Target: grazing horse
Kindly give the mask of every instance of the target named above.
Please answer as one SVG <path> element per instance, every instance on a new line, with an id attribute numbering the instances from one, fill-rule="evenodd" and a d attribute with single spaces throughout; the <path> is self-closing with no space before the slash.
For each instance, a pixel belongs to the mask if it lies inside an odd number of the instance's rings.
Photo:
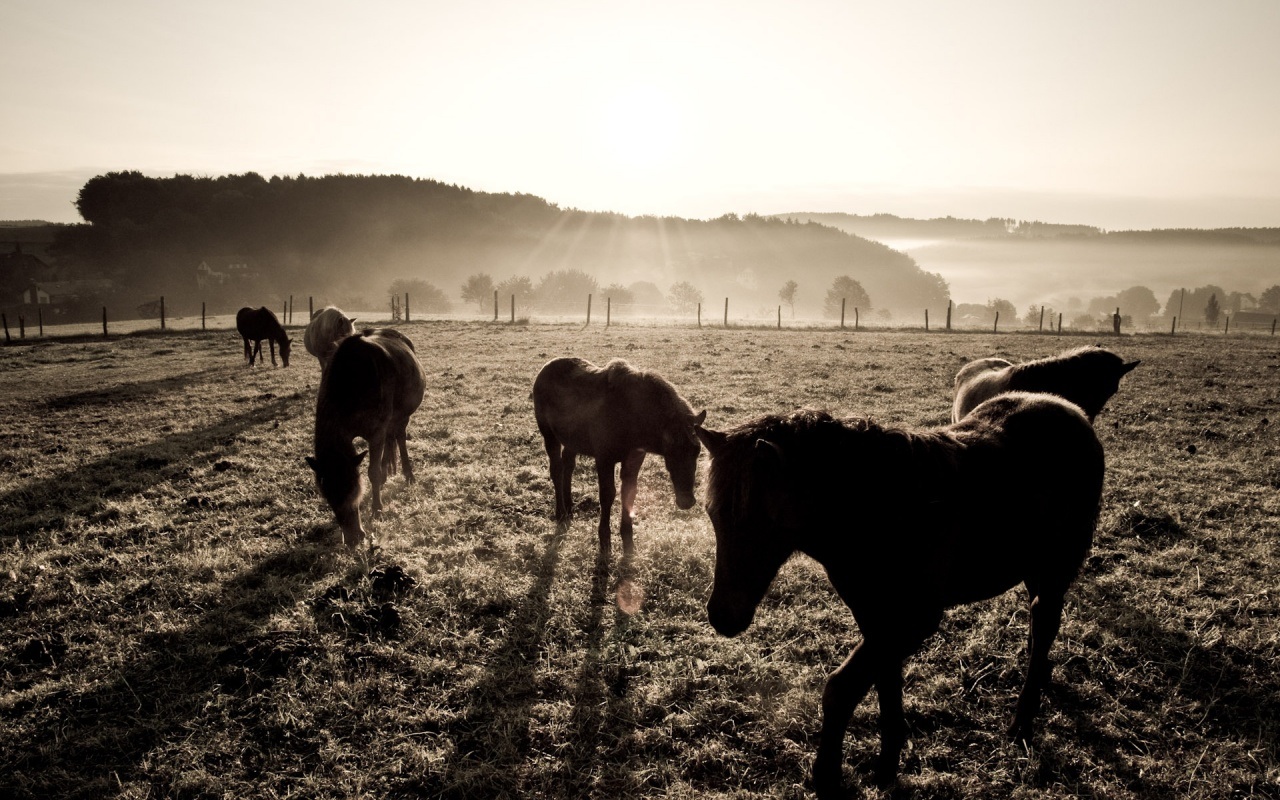
<path id="1" fill-rule="evenodd" d="M 394 474 L 396 447 L 408 484 L 415 480 L 406 445 L 408 420 L 423 400 L 426 378 L 409 339 L 393 329 L 368 329 L 341 340 L 321 380 L 317 402 L 314 445 L 315 455 L 305 459 L 315 473 L 318 488 L 334 512 L 348 546 L 358 545 L 365 537 L 358 510 L 363 496 L 358 464 L 368 455 L 368 471 L 372 494 L 372 510 L 375 515 L 382 509 L 381 489 L 388 474 Z M 352 440 L 361 436 L 368 444 L 368 451 L 357 453 Z"/>
<path id="2" fill-rule="evenodd" d="M 333 306 L 326 306 L 313 317 L 308 324 L 304 334 L 304 344 L 307 351 L 319 360 L 322 370 L 326 368 L 339 342 L 344 338 L 354 333 L 355 318 L 349 318 L 339 309 Z"/>
<path id="3" fill-rule="evenodd" d="M 745 630 L 781 565 L 797 550 L 817 560 L 854 616 L 864 639 L 827 681 L 822 697 L 823 717 L 812 781 L 819 796 L 835 796 L 840 788 L 844 735 L 852 713 L 874 683 L 879 697 L 881 749 L 875 772 L 880 786 L 893 784 L 907 731 L 902 709 L 903 663 L 938 628 L 946 609 L 996 596 L 1022 582 L 1030 599 L 1029 666 L 1010 732 L 1019 742 L 1030 740 L 1042 690 L 1050 676 L 1049 650 L 1059 628 L 1064 598 L 1091 546 L 1103 481 L 1103 452 L 1090 424 L 1077 406 L 1048 394 L 1008 393 L 980 405 L 959 423 L 931 431 L 883 428 L 868 420 L 837 420 L 824 412 L 805 410 L 786 416 L 765 416 L 724 432 L 695 429 L 711 456 L 706 507 L 717 536 L 714 581 L 707 609 L 710 623 L 719 634 L 733 637 Z"/>
<path id="4" fill-rule="evenodd" d="M 246 360 L 251 367 L 256 357 L 261 358 L 261 341 L 265 339 L 269 341 L 269 348 L 273 366 L 276 366 L 275 347 L 279 345 L 281 358 L 284 367 L 288 367 L 291 347 L 291 341 L 278 319 L 270 309 L 263 307 L 255 309 L 244 307 L 238 311 L 236 318 L 237 329 L 244 341 L 244 354 Z"/>
<path id="5" fill-rule="evenodd" d="M 1056 394 L 1080 406 L 1092 423 L 1105 404 L 1118 390 L 1120 379 L 1139 365 L 1141 361 L 1125 362 L 1117 355 L 1099 347 L 1083 347 L 1054 356 L 1015 365 L 1001 358 L 986 358 L 967 363 L 956 375 L 952 421 L 957 422 L 980 403 L 1003 392 L 1024 391 Z"/>
<path id="6" fill-rule="evenodd" d="M 677 507 L 688 510 L 695 504 L 694 483 L 700 447 L 692 429 L 706 420 L 706 411 L 696 415 L 672 385 L 657 373 L 635 369 L 624 360 L 614 359 L 601 368 L 578 358 L 557 358 L 544 365 L 535 379 L 532 392 L 536 421 L 550 461 L 550 471 L 556 498 L 556 519 L 566 523 L 572 516 L 572 480 L 577 454 L 595 457 L 600 497 L 599 543 L 601 555 L 608 555 L 611 545 L 610 512 L 616 494 L 614 468 L 621 462 L 622 502 L 620 529 L 625 555 L 633 552 L 633 511 L 641 468 L 647 452 L 662 455 L 672 481 Z"/>

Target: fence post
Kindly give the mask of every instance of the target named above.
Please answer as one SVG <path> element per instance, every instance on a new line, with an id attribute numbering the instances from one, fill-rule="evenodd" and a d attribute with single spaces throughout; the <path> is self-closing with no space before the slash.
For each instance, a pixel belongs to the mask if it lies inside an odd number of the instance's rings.
<path id="1" fill-rule="evenodd" d="M 930 331 L 929 330 L 929 315 L 927 307 L 924 314 L 925 328 L 926 332 Z"/>
<path id="2" fill-rule="evenodd" d="M 5 340 L 8 344 L 11 340 L 8 326 L 7 321 L 7 315 L 0 313 L 0 320 L 2 320 L 5 334 Z"/>
<path id="3" fill-rule="evenodd" d="M 998 309 L 995 313 L 995 316 L 993 326 L 993 333 L 997 333 L 998 331 L 999 312 Z"/>
<path id="4" fill-rule="evenodd" d="M 841 306 L 840 327 L 842 330 L 845 326 L 845 318 L 846 302 L 846 298 L 841 298 Z"/>
<path id="5" fill-rule="evenodd" d="M 25 318 L 23 315 L 19 315 L 19 321 L 20 339 L 25 339 Z"/>
<path id="6" fill-rule="evenodd" d="M 1044 310 L 1043 304 L 1040 309 L 1038 328 L 1038 332 L 1043 332 Z"/>
<path id="7" fill-rule="evenodd" d="M 697 323 L 699 328 L 701 328 L 701 302 L 697 302 Z"/>
<path id="8" fill-rule="evenodd" d="M 515 318 L 515 296 L 516 295 L 512 294 L 510 300 L 510 307 L 511 323 L 514 324 Z"/>
<path id="9" fill-rule="evenodd" d="M 202 300 L 201 319 L 201 326 L 202 330 L 206 330 L 206 302 Z"/>
<path id="10" fill-rule="evenodd" d="M 779 304 L 777 315 L 777 327 L 780 331 L 781 327 L 781 307 Z"/>
<path id="11" fill-rule="evenodd" d="M 1226 315 L 1225 314 L 1224 330 L 1224 334 L 1229 333 L 1230 314 Z"/>
<path id="12" fill-rule="evenodd" d="M 1061 312 L 1059 312 L 1058 317 L 1058 321 L 1057 331 L 1060 335 L 1062 331 L 1062 316 L 1063 316 Z"/>
<path id="13" fill-rule="evenodd" d="M 592 298 L 592 294 L 588 293 L 588 298 L 586 318 L 586 325 L 589 326 L 590 322 L 591 314 Z"/>
<path id="14" fill-rule="evenodd" d="M 952 303 L 949 298 L 946 316 L 945 330 L 951 331 L 952 311 Z"/>
<path id="15" fill-rule="evenodd" d="M 107 311 L 107 308 L 103 305 L 102 312 L 102 320 L 103 332 L 104 338 L 108 336 Z"/>
<path id="16" fill-rule="evenodd" d="M 39 332 L 40 337 L 43 337 L 43 330 L 42 309 L 37 305 L 38 316 Z"/>
<path id="17" fill-rule="evenodd" d="M 1172 317 L 1171 330 L 1171 336 L 1176 333 L 1177 316 Z"/>
<path id="18" fill-rule="evenodd" d="M 496 322 L 498 318 L 499 312 L 499 293 L 496 288 L 494 291 L 494 322 Z"/>
<path id="19" fill-rule="evenodd" d="M 858 307 L 855 307 L 855 332 L 859 330 L 859 311 Z"/>
<path id="20" fill-rule="evenodd" d="M 289 302 L 285 301 L 283 307 L 282 313 L 282 317 L 287 325 L 288 313 L 288 303 Z"/>
<path id="21" fill-rule="evenodd" d="M 1277 318 L 1273 318 L 1273 323 L 1271 329 L 1271 335 L 1274 336 L 1276 330 Z"/>
<path id="22" fill-rule="evenodd" d="M 293 298 L 293 294 L 289 295 L 287 310 L 288 318 L 288 324 L 292 324 Z"/>
<path id="23" fill-rule="evenodd" d="M 166 327 L 165 302 L 164 296 L 160 296 L 160 310 L 161 330 L 164 331 Z"/>
<path id="24" fill-rule="evenodd" d="M 727 318 L 729 302 L 729 298 L 726 296 L 724 306 L 724 327 L 728 328 L 727 327 Z"/>
<path id="25" fill-rule="evenodd" d="M 410 296 L 408 292 L 405 293 L 404 310 L 404 320 L 406 323 L 410 321 Z"/>
<path id="26" fill-rule="evenodd" d="M 309 316 L 309 320 L 313 319 L 315 315 L 314 313 L 313 296 L 308 296 Z"/>
<path id="27" fill-rule="evenodd" d="M 611 297 L 606 297 L 606 328 L 610 327 L 611 321 Z"/>

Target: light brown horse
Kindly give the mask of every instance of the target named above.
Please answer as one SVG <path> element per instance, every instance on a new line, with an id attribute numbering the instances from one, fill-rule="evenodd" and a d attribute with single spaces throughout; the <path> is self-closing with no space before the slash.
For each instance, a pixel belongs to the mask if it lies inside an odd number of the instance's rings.
<path id="1" fill-rule="evenodd" d="M 356 546 L 367 536 L 360 519 L 360 503 L 363 495 L 358 464 L 368 455 L 368 472 L 372 494 L 372 511 L 375 515 L 382 509 L 381 490 L 387 475 L 395 473 L 396 447 L 408 484 L 415 480 L 407 449 L 407 427 L 410 417 L 421 403 L 425 392 L 426 376 L 407 337 L 392 329 L 369 329 L 342 339 L 322 377 L 317 402 L 315 432 L 315 455 L 305 459 L 316 475 L 318 489 L 333 510 L 348 545 Z M 357 453 L 353 441 L 358 436 L 368 443 L 368 451 Z"/>
<path id="2" fill-rule="evenodd" d="M 902 705 L 903 663 L 937 630 L 947 608 L 994 597 L 1023 582 L 1030 600 L 1029 666 L 1010 732 L 1018 741 L 1028 742 L 1051 667 L 1048 652 L 1058 632 L 1065 596 L 1091 546 L 1103 482 L 1104 456 L 1093 429 L 1078 407 L 1049 394 L 1007 393 L 979 405 L 960 422 L 931 432 L 883 428 L 868 420 L 839 420 L 819 411 L 762 417 L 725 432 L 696 429 L 712 458 L 706 506 L 717 536 L 714 582 L 707 608 L 710 624 L 724 636 L 743 633 L 783 563 L 796 551 L 818 560 L 855 619 L 864 638 L 828 680 L 822 698 L 823 719 L 812 781 L 820 797 L 840 796 L 844 736 L 853 711 L 874 684 L 879 698 L 881 746 L 875 777 L 882 787 L 894 782 L 907 731 Z"/>
<path id="3" fill-rule="evenodd" d="M 339 309 L 333 306 L 327 306 L 315 314 L 306 327 L 304 335 L 304 344 L 307 351 L 319 360 L 322 370 L 326 368 L 341 340 L 353 333 L 355 318 L 349 318 Z"/>
<path id="4" fill-rule="evenodd" d="M 1125 362 L 1120 356 L 1098 347 L 1083 347 L 1054 356 L 1015 365 L 1005 359 L 987 358 L 967 363 L 956 375 L 952 422 L 958 421 L 980 403 L 1003 392 L 1016 391 L 1044 392 L 1058 395 L 1080 406 L 1092 423 L 1105 404 L 1118 391 L 1120 379 L 1139 365 L 1141 361 Z"/>
<path id="5" fill-rule="evenodd" d="M 689 509 L 695 504 L 694 485 L 699 446 L 692 429 L 706 420 L 706 411 L 696 415 L 672 385 L 657 373 L 636 369 L 618 358 L 599 368 L 579 358 L 557 358 L 545 364 L 534 381 L 533 396 L 536 420 L 550 461 L 550 471 L 556 497 L 556 519 L 566 523 L 572 516 L 572 477 L 578 454 L 595 457 L 600 497 L 599 543 L 601 555 L 609 554 L 611 546 L 610 513 L 616 494 L 614 467 L 621 463 L 622 499 L 620 529 L 625 555 L 633 552 L 633 512 L 640 470 L 647 452 L 662 455 L 671 478 L 678 508 Z"/>

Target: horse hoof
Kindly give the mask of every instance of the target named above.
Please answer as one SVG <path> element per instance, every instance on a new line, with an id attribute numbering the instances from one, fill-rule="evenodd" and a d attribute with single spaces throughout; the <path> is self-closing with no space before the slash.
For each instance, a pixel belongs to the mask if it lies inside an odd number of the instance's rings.
<path id="1" fill-rule="evenodd" d="M 832 768 L 815 763 L 810 778 L 811 788 L 817 796 L 823 800 L 846 797 L 843 791 L 840 769 L 838 765 Z"/>

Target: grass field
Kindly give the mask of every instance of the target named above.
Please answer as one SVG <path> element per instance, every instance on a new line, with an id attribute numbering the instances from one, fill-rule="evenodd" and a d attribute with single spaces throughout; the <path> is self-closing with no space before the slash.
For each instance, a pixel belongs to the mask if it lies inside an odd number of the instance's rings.
<path id="1" fill-rule="evenodd" d="M 94 341 L 40 341 L 0 347 L 0 797 L 469 797 L 801 797 L 817 741 L 821 684 L 858 639 L 852 619 L 812 562 L 797 558 L 784 567 L 748 632 L 733 640 L 717 637 L 704 619 L 715 545 L 703 511 L 677 511 L 659 458 L 642 472 L 633 561 L 616 551 L 606 576 L 595 572 L 595 477 L 590 459 L 579 460 L 577 522 L 560 534 L 551 519 L 553 496 L 528 394 L 536 370 L 553 356 L 619 357 L 664 373 L 715 428 L 808 404 L 894 424 L 934 426 L 948 421 L 952 375 L 965 360 L 993 355 L 1026 360 L 1095 340 L 1056 336 L 532 325 L 429 322 L 407 324 L 428 375 L 428 396 L 409 428 L 418 484 L 390 480 L 388 513 L 373 526 L 381 548 L 368 554 L 347 551 L 307 467 L 319 368 L 300 348 L 290 369 L 245 369 L 235 333 L 172 332 Z M 907 667 L 906 704 L 911 739 L 897 789 L 878 794 L 867 770 L 878 749 L 875 700 L 863 702 L 849 728 L 845 779 L 853 795 L 912 797 L 1280 798 L 1280 339 L 1192 336 L 1124 337 L 1109 344 L 1125 358 L 1143 360 L 1096 422 L 1109 466 L 1096 546 L 1069 600 L 1038 734 L 1030 752 L 1004 738 L 1023 675 L 1027 615 L 1020 591 L 956 611 Z M 619 591 L 641 608 L 628 615 L 616 603 Z"/>

